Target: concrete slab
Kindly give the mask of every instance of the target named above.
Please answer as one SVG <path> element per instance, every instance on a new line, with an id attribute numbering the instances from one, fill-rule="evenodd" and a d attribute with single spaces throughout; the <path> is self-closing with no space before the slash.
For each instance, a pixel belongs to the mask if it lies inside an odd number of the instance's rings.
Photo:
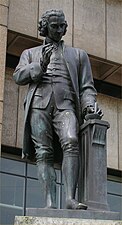
<path id="1" fill-rule="evenodd" d="M 24 125 L 24 99 L 25 97 L 27 92 L 28 86 L 20 86 L 19 89 L 19 93 L 18 108 L 18 114 L 17 118 L 18 122 L 17 131 L 17 142 L 16 147 L 21 148 L 22 148 L 23 141 Z"/>
<path id="2" fill-rule="evenodd" d="M 50 209 L 34 208 L 30 208 L 28 209 L 27 210 L 27 216 L 42 217 L 65 218 L 85 219 L 92 219 L 109 220 L 115 220 L 119 219 L 119 213 L 110 212 L 106 211 L 101 211 L 83 210 L 76 210 L 58 209 Z"/>
<path id="3" fill-rule="evenodd" d="M 9 0 L 0 0 L 0 5 L 8 6 L 9 4 Z"/>
<path id="4" fill-rule="evenodd" d="M 33 0 L 35 1 L 29 0 L 10 0 L 9 10 L 8 27 L 11 30 L 24 34 L 35 37 L 37 37 L 37 26 L 38 8 L 38 0 Z"/>
<path id="5" fill-rule="evenodd" d="M 108 0 L 106 1 L 107 3 L 107 59 L 115 62 L 122 63 L 122 1 L 116 0 L 118 1 L 112 0 Z"/>
<path id="6" fill-rule="evenodd" d="M 0 24 L 4 25 L 2 26 L 7 26 L 7 22 L 8 12 L 8 7 L 4 6 L 5 5 L 0 5 Z"/>
<path id="7" fill-rule="evenodd" d="M 89 54 L 98 56 L 104 58 L 105 58 L 105 0 L 98 1 L 94 0 L 86 0 L 88 1 L 82 0 L 75 0 L 74 3 L 74 46 L 86 50 Z"/>
<path id="8" fill-rule="evenodd" d="M 87 220 L 79 219 L 63 218 L 56 218 L 40 217 L 21 217 L 17 216 L 15 219 L 15 221 L 14 225 L 25 225 L 29 224 L 34 225 L 48 225 L 46 224 L 51 225 L 122 225 L 122 221 L 116 221 L 108 220 L 110 221 L 96 220 Z"/>
<path id="9" fill-rule="evenodd" d="M 122 170 L 122 100 L 118 100 L 118 125 L 119 139 L 118 137 L 119 145 L 119 170 Z"/>
<path id="10" fill-rule="evenodd" d="M 5 89 L 4 100 L 3 119 L 3 123 L 2 136 L 2 143 L 3 145 L 14 146 L 16 145 L 16 138 L 17 120 L 17 114 L 18 96 L 18 87 L 15 83 L 12 77 L 13 70 L 12 69 L 8 69 L 7 71 L 6 69 Z"/>
<path id="11" fill-rule="evenodd" d="M 5 68 L 6 52 L 6 47 L 7 35 L 7 31 L 6 27 L 2 26 L 0 26 L 0 100 L 3 100 L 4 84 L 5 72 Z"/>
<path id="12" fill-rule="evenodd" d="M 0 157 L 1 155 L 1 142 L 2 130 L 2 124 L 0 124 Z"/>
<path id="13" fill-rule="evenodd" d="M 97 99 L 98 99 L 99 106 L 103 111 L 104 115 L 102 119 L 108 121 L 110 125 L 110 127 L 107 133 L 107 167 L 113 168 L 114 169 L 118 169 L 118 120 L 117 103 L 117 99 L 115 98 L 100 94 L 99 94 Z"/>
<path id="14" fill-rule="evenodd" d="M 3 101 L 0 101 L 0 124 L 2 124 L 2 120 L 3 110 Z"/>

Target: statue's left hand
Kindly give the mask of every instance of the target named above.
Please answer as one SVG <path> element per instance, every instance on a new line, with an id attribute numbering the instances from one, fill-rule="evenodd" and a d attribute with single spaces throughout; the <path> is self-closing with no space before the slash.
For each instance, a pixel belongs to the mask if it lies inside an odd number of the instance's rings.
<path id="1" fill-rule="evenodd" d="M 95 101 L 95 105 L 93 106 L 94 105 L 87 106 L 84 110 L 83 115 L 86 120 L 91 119 L 95 119 L 96 118 L 101 119 L 103 115 L 103 113 L 101 109 L 99 109 L 98 105 Z"/>

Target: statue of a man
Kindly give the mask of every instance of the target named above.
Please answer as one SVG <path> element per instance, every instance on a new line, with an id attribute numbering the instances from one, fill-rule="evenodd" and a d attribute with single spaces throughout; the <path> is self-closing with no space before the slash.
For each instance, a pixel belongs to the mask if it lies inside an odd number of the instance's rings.
<path id="1" fill-rule="evenodd" d="M 25 107 L 25 123 L 23 149 L 23 152 L 26 157 L 32 158 L 35 150 L 36 159 L 38 170 L 39 178 L 45 186 L 46 194 L 46 207 L 51 208 L 56 208 L 56 176 L 54 166 L 53 131 L 57 134 L 63 153 L 63 157 L 62 168 L 64 176 L 66 192 L 66 209 L 87 209 L 86 205 L 78 202 L 75 198 L 76 189 L 79 171 L 79 139 L 78 141 L 79 128 L 83 121 L 85 115 L 89 113 L 94 113 L 94 107 L 96 100 L 96 91 L 94 87 L 91 69 L 88 57 L 85 51 L 80 49 L 66 46 L 61 37 L 66 34 L 67 25 L 63 11 L 59 10 L 49 10 L 44 13 L 39 23 L 39 27 L 40 35 L 45 37 L 43 45 L 33 48 L 25 50 L 22 54 L 18 65 L 13 75 L 15 82 L 19 85 L 25 85 L 29 84 L 29 89 L 24 103 Z M 101 110 L 97 110 L 97 114 L 101 114 Z"/>

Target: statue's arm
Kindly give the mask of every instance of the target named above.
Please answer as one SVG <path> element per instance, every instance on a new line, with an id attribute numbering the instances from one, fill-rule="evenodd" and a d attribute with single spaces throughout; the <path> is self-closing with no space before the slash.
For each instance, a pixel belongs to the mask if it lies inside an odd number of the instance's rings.
<path id="1" fill-rule="evenodd" d="M 34 82 L 39 82 L 39 80 L 40 80 L 43 73 L 43 71 L 42 70 L 39 62 L 30 62 L 29 50 L 26 50 L 21 54 L 19 63 L 16 68 L 13 74 L 13 77 L 15 81 L 18 85 L 24 85 Z"/>
<path id="2" fill-rule="evenodd" d="M 80 53 L 80 66 L 79 79 L 80 101 L 81 105 L 82 113 L 86 110 L 87 107 L 94 107 L 96 101 L 96 97 L 97 93 L 95 88 L 94 85 L 92 73 L 91 67 L 90 63 L 89 58 L 86 52 L 82 50 Z"/>
<path id="3" fill-rule="evenodd" d="M 87 54 L 85 51 L 81 51 L 81 55 L 80 60 L 81 63 L 80 68 L 80 83 L 79 87 L 80 91 L 80 99 L 82 114 L 83 118 L 87 119 L 91 117 L 90 116 L 86 118 L 86 115 L 91 115 L 92 113 L 92 118 L 98 118 L 101 119 L 103 115 L 103 113 L 101 109 L 99 109 L 96 98 L 97 93 L 95 88 L 94 85 L 92 73 L 91 67 L 88 55 Z M 99 116 L 96 117 L 96 114 L 100 116 L 98 117 Z"/>

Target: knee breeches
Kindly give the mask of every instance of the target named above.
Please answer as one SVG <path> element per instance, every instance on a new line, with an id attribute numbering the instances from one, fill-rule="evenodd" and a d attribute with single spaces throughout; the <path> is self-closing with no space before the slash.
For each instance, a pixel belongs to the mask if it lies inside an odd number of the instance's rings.
<path id="1" fill-rule="evenodd" d="M 55 113 L 45 109 L 31 109 L 30 115 L 31 135 L 31 136 L 34 146 L 35 149 L 37 162 L 40 161 L 45 161 L 49 163 L 53 163 L 54 156 L 53 141 L 53 129 L 57 135 L 58 135 L 64 157 L 68 155 L 77 155 L 79 154 L 78 141 L 78 135 L 79 127 L 77 119 L 75 114 L 73 110 L 56 110 Z"/>

